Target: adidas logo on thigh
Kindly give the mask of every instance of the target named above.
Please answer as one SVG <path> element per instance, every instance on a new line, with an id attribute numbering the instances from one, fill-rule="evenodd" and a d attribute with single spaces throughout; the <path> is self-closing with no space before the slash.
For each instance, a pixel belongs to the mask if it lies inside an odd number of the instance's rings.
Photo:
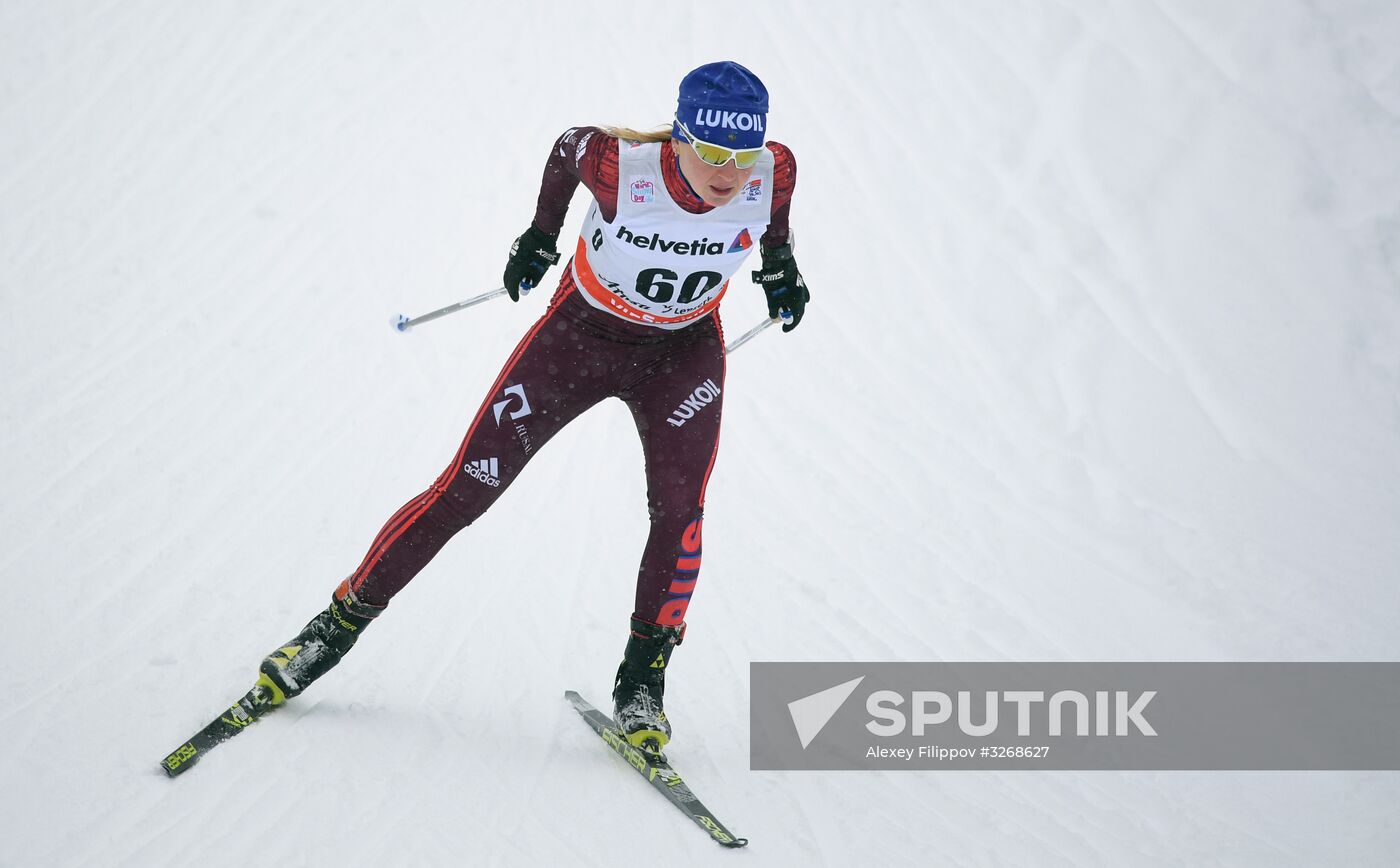
<path id="1" fill-rule="evenodd" d="M 494 457 L 489 459 L 469 460 L 464 466 L 464 470 L 473 478 L 492 487 L 499 487 L 501 483 L 499 476 L 499 470 L 498 459 Z"/>

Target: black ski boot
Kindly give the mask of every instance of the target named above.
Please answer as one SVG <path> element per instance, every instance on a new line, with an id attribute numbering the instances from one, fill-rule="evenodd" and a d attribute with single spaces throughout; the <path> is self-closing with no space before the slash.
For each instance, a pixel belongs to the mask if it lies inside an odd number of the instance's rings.
<path id="1" fill-rule="evenodd" d="M 665 670 L 674 647 L 682 641 L 685 625 L 663 626 L 633 617 L 631 621 L 631 632 L 617 674 L 613 693 L 615 722 L 630 744 L 652 753 L 659 753 L 670 739 L 672 730 L 663 709 Z"/>
<path id="2" fill-rule="evenodd" d="M 298 695 L 315 680 L 335 666 L 356 641 L 361 633 L 383 609 L 359 602 L 351 591 L 338 589 L 328 608 L 310 621 L 299 634 L 266 657 L 260 666 L 258 684 L 270 694 L 270 704 L 276 706 Z"/>

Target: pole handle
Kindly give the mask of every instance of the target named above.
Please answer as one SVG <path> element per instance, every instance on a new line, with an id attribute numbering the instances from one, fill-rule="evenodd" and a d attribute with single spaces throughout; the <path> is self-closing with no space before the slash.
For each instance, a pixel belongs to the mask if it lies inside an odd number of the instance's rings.
<path id="1" fill-rule="evenodd" d="M 738 338 L 726 347 L 726 354 L 732 353 L 766 329 L 776 324 L 789 324 L 792 320 L 792 314 L 785 309 L 780 309 L 780 318 L 766 318 Z"/>

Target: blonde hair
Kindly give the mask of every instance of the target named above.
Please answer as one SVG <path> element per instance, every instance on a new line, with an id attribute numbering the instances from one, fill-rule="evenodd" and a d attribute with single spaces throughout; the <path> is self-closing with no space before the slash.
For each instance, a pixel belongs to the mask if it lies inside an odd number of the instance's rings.
<path id="1" fill-rule="evenodd" d="M 612 126 L 603 126 L 599 128 L 606 134 L 624 140 L 645 143 L 665 142 L 672 138 L 672 127 L 668 125 L 663 127 L 659 126 L 651 131 L 641 131 L 630 127 Z"/>

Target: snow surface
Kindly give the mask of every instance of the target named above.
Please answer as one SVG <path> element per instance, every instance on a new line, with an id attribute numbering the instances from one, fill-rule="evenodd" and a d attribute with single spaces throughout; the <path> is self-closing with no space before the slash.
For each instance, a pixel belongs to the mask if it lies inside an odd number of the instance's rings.
<path id="1" fill-rule="evenodd" d="M 757 660 L 1396 660 L 1400 555 L 1400 6 L 1383 0 L 1106 2 L 462 3 L 0 2 L 0 541 L 6 619 L 0 634 L 0 865 L 593 865 L 1394 865 L 1400 780 L 1392 773 L 760 773 L 747 771 L 747 663 Z M 561 697 L 567 687 L 602 701 L 621 650 L 646 520 L 639 445 L 623 404 L 610 401 L 564 431 L 492 510 L 430 565 L 347 661 L 302 698 L 170 782 L 155 763 L 250 685 L 258 659 L 318 611 L 387 517 L 439 473 L 514 342 L 545 306 L 496 302 L 399 336 L 387 324 L 493 287 L 510 241 L 528 221 L 551 138 L 573 124 L 667 122 L 681 73 L 720 56 L 746 62 L 770 85 L 770 133 L 796 150 L 801 177 L 792 215 L 814 300 L 801 330 L 766 333 L 730 361 L 723 448 L 709 488 L 705 570 L 667 697 L 678 731 L 671 757 L 717 816 L 754 843 L 742 853 L 719 849 L 605 751 Z M 762 317 L 759 292 L 737 286 L 724 308 L 732 336 Z"/>

